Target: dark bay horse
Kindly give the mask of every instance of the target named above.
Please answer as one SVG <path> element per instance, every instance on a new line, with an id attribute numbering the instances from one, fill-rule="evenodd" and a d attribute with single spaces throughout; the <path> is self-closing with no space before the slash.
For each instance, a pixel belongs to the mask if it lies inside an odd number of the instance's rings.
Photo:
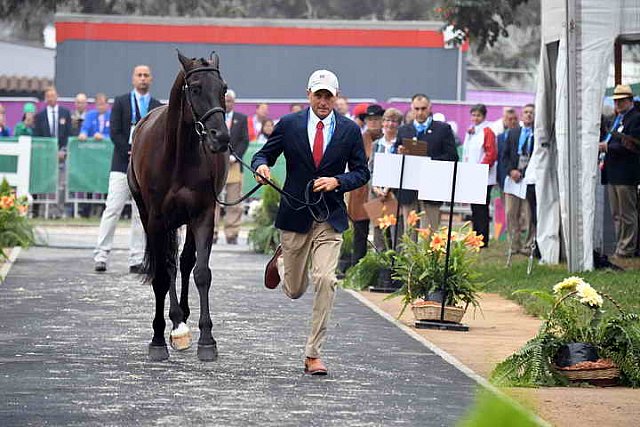
<path id="1" fill-rule="evenodd" d="M 165 337 L 164 303 L 168 291 L 170 302 L 169 317 L 173 325 L 170 338 L 173 347 L 177 349 L 189 348 L 191 335 L 185 324 L 189 315 L 188 296 L 189 279 L 192 269 L 200 301 L 199 335 L 197 356 L 202 361 L 216 360 L 217 354 L 216 342 L 213 338 L 208 296 L 211 283 L 211 272 L 208 266 L 212 244 L 216 198 L 225 183 L 228 167 L 229 133 L 225 123 L 225 98 L 226 85 L 220 74 L 218 55 L 213 53 L 210 59 L 189 59 L 177 52 L 181 68 L 172 87 L 168 105 L 153 110 L 137 124 L 134 135 L 128 177 L 130 190 L 139 210 L 146 236 L 145 269 L 146 279 L 151 282 L 155 298 L 154 334 L 149 347 L 149 359 L 164 360 L 169 357 Z M 176 293 L 177 252 L 178 248 L 177 228 L 187 224 L 184 248 L 180 256 L 181 292 L 179 302 Z"/>

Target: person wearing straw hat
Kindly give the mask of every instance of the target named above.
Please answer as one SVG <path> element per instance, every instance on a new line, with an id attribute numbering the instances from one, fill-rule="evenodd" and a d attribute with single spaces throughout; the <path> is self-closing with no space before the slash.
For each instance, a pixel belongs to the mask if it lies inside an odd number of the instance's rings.
<path id="1" fill-rule="evenodd" d="M 602 183 L 607 185 L 610 206 L 616 234 L 616 247 L 614 256 L 620 258 L 633 257 L 636 251 L 638 231 L 638 222 L 637 205 L 638 199 L 637 188 L 640 181 L 640 118 L 640 112 L 634 106 L 632 88 L 627 85 L 616 85 L 613 96 L 616 115 L 612 125 L 604 139 L 599 145 L 599 150 L 605 154 L 602 172 Z"/>

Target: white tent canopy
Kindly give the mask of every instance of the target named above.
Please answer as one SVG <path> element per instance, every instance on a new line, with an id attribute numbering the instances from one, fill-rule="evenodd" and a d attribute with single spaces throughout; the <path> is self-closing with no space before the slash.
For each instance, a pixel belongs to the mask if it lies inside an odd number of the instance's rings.
<path id="1" fill-rule="evenodd" d="M 613 60 L 615 40 L 632 41 L 640 40 L 640 0 L 542 0 L 542 47 L 536 100 L 535 147 L 531 167 L 535 171 L 538 221 L 537 238 L 543 261 L 547 263 L 559 263 L 562 235 L 570 270 L 576 271 L 593 269 L 593 239 L 599 132 L 602 100 L 605 93 L 609 67 Z"/>

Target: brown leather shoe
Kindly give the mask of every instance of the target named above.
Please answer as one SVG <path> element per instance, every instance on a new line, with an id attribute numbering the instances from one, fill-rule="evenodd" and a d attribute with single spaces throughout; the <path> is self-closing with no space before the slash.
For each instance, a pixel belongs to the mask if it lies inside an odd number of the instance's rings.
<path id="1" fill-rule="evenodd" d="M 267 264 L 265 270 L 265 286 L 269 289 L 275 289 L 281 281 L 278 271 L 277 264 L 278 257 L 282 254 L 282 248 L 279 244 L 274 254 L 270 260 Z"/>
<path id="2" fill-rule="evenodd" d="M 311 358 L 307 357 L 305 360 L 305 365 L 304 372 L 307 374 L 320 376 L 321 375 L 327 375 L 328 371 L 326 367 L 323 363 L 320 358 Z"/>

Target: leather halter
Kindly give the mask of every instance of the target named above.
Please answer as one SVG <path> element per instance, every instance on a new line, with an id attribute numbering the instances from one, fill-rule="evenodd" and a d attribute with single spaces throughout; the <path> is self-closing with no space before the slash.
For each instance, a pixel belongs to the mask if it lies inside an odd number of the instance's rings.
<path id="1" fill-rule="evenodd" d="M 189 89 L 188 78 L 193 74 L 198 72 L 215 71 L 221 80 L 221 76 L 218 67 L 206 66 L 193 69 L 185 72 L 183 91 L 185 92 L 185 96 L 193 117 L 195 130 L 202 144 L 204 137 L 208 130 L 204 123 L 209 117 L 216 113 L 226 114 L 226 110 L 221 107 L 214 107 L 205 112 L 198 120 L 198 118 L 191 101 L 191 94 Z"/>

